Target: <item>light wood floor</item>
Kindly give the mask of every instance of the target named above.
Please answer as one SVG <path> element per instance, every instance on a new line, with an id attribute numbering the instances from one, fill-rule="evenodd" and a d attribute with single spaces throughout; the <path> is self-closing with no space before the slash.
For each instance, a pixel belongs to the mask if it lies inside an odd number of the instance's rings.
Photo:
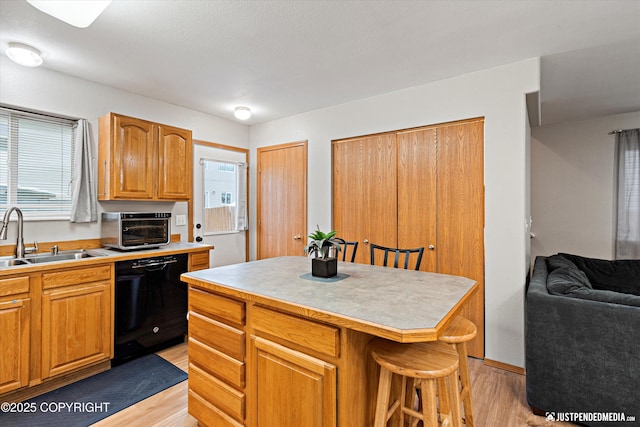
<path id="1" fill-rule="evenodd" d="M 484 365 L 482 361 L 471 358 L 469 362 L 476 423 L 476 427 L 532 427 L 536 426 L 553 427 L 568 427 L 574 424 L 547 421 L 544 417 L 534 415 L 526 403 L 525 392 L 525 376 Z M 193 427 L 198 425 L 197 421 L 187 413 L 187 380 L 181 383 L 121 411 L 95 424 L 95 427 L 125 426 L 130 427 Z M 182 344 L 157 353 L 161 356 L 187 372 L 187 344 Z"/>

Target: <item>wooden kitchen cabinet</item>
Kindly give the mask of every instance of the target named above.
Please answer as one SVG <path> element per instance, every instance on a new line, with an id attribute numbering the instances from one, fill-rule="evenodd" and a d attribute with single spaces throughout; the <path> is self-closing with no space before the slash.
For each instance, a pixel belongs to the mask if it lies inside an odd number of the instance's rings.
<path id="1" fill-rule="evenodd" d="M 107 265 L 93 267 L 58 270 L 42 274 L 42 329 L 41 378 L 44 379 L 66 373 L 90 364 L 107 360 L 113 357 L 113 322 L 112 267 Z"/>
<path id="2" fill-rule="evenodd" d="M 188 271 L 195 271 L 209 268 L 210 264 L 209 255 L 209 250 L 206 251 L 190 253 L 189 256 L 189 264 Z"/>
<path id="3" fill-rule="evenodd" d="M 246 415 L 245 401 L 246 343 L 245 326 L 246 312 L 245 303 L 209 292 L 205 290 L 191 287 L 189 291 L 189 339 L 188 348 L 190 364 L 189 369 L 190 378 L 188 395 L 189 412 L 200 421 L 201 425 L 216 427 L 221 426 L 236 427 L 243 426 Z"/>
<path id="4" fill-rule="evenodd" d="M 366 383 L 361 381 L 362 375 L 373 375 L 372 382 L 377 381 L 375 362 L 368 361 L 366 349 L 370 336 L 311 319 L 272 309 L 252 301 L 225 296 L 203 287 L 193 285 L 189 290 L 189 413 L 197 419 L 200 425 L 214 427 L 280 427 L 285 426 L 336 427 L 339 418 L 345 420 L 341 425 L 370 425 L 373 420 L 375 399 L 366 392 Z M 365 409 L 353 413 L 352 405 Z"/>
<path id="5" fill-rule="evenodd" d="M 31 314 L 29 292 L 29 276 L 5 278 L 0 281 L 0 394 L 8 392 L 28 385 L 29 381 L 30 345 L 30 318 Z"/>
<path id="6" fill-rule="evenodd" d="M 337 366 L 323 359 L 336 361 L 340 354 L 340 329 L 334 326 L 325 324 L 295 316 L 258 305 L 251 305 L 250 310 L 251 328 L 254 332 L 251 337 L 250 364 L 252 371 L 252 383 L 251 394 L 254 398 L 253 417 L 256 426 L 267 427 L 298 425 L 325 427 L 335 427 L 337 414 Z M 305 396 L 304 400 L 298 397 Z"/>
<path id="7" fill-rule="evenodd" d="M 254 364 L 256 396 L 256 425 L 260 427 L 272 427 L 301 425 L 311 427 L 335 427 L 337 411 L 337 368 L 332 364 L 306 354 L 258 337 L 252 337 L 252 353 L 254 357 Z M 293 402 L 298 403 L 293 410 Z"/>
<path id="8" fill-rule="evenodd" d="M 340 356 L 340 332 L 339 328 L 227 297 L 196 287 L 189 287 L 189 413 L 199 420 L 200 425 L 237 427 L 242 426 L 277 427 L 295 425 L 326 427 L 337 426 L 337 367 L 334 363 Z M 301 401 L 300 396 L 306 396 L 294 409 L 291 404 Z M 251 407 L 246 404 L 250 395 Z"/>
<path id="9" fill-rule="evenodd" d="M 190 199 L 192 183 L 192 135 L 191 131 L 118 114 L 110 113 L 99 118 L 98 185 L 98 200 L 160 200 L 177 201 Z"/>

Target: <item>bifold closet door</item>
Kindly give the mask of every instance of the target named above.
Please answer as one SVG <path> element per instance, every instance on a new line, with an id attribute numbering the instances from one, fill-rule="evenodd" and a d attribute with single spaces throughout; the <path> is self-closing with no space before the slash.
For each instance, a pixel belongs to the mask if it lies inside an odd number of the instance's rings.
<path id="1" fill-rule="evenodd" d="M 437 253 L 435 249 L 438 242 L 436 230 L 437 216 L 437 132 L 435 128 L 407 131 L 397 133 L 398 170 L 398 247 L 407 249 L 421 247 L 425 248 L 420 270 L 430 272 L 437 272 Z"/>
<path id="2" fill-rule="evenodd" d="M 359 241 L 359 245 L 356 259 L 358 263 L 369 263 L 369 242 L 387 246 L 395 246 L 397 242 L 397 192 L 396 169 L 396 141 L 395 134 L 389 133 L 338 141 L 333 142 L 333 226 L 338 236 L 346 240 Z"/>
<path id="3" fill-rule="evenodd" d="M 478 329 L 478 336 L 467 345 L 469 355 L 480 358 L 484 358 L 484 160 L 484 120 L 478 120 L 469 122 L 438 127 L 437 218 L 437 244 L 435 248 L 438 273 L 456 275 L 470 278 L 478 282 L 479 288 L 463 309 L 463 315 L 475 323 Z"/>

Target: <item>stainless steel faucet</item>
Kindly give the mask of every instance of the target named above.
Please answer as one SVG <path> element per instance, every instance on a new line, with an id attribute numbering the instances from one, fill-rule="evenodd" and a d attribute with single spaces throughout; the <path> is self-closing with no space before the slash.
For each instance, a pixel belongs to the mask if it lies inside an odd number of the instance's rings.
<path id="1" fill-rule="evenodd" d="M 11 214 L 15 211 L 18 216 L 17 226 L 18 224 L 17 236 L 16 249 L 15 254 L 16 258 L 24 258 L 25 253 L 37 252 L 38 248 L 37 242 L 34 242 L 34 247 L 25 248 L 24 244 L 23 233 L 23 215 L 20 209 L 16 207 L 10 207 L 5 213 L 0 231 L 0 240 L 7 240 L 7 231 L 10 218 Z"/>

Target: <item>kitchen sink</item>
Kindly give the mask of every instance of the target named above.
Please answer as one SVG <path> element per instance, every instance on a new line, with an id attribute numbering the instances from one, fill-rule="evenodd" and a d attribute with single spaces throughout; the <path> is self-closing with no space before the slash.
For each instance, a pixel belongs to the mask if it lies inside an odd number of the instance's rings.
<path id="1" fill-rule="evenodd" d="M 62 251 L 56 254 L 45 254 L 39 255 L 29 256 L 25 259 L 30 263 L 39 263 L 72 260 L 93 257 L 93 255 L 84 250 L 71 250 L 69 251 Z"/>
<path id="2" fill-rule="evenodd" d="M 13 256 L 0 257 L 0 268 L 8 268 L 13 266 L 28 265 L 60 261 L 67 261 L 87 258 L 91 257 L 100 256 L 99 254 L 94 254 L 90 253 L 85 250 L 69 250 L 67 251 L 62 251 L 56 254 L 44 253 L 42 254 L 28 255 L 24 258 L 16 258 Z"/>
<path id="3" fill-rule="evenodd" d="M 9 258 L 0 258 L 0 268 L 29 264 L 29 262 L 23 259 Z"/>

